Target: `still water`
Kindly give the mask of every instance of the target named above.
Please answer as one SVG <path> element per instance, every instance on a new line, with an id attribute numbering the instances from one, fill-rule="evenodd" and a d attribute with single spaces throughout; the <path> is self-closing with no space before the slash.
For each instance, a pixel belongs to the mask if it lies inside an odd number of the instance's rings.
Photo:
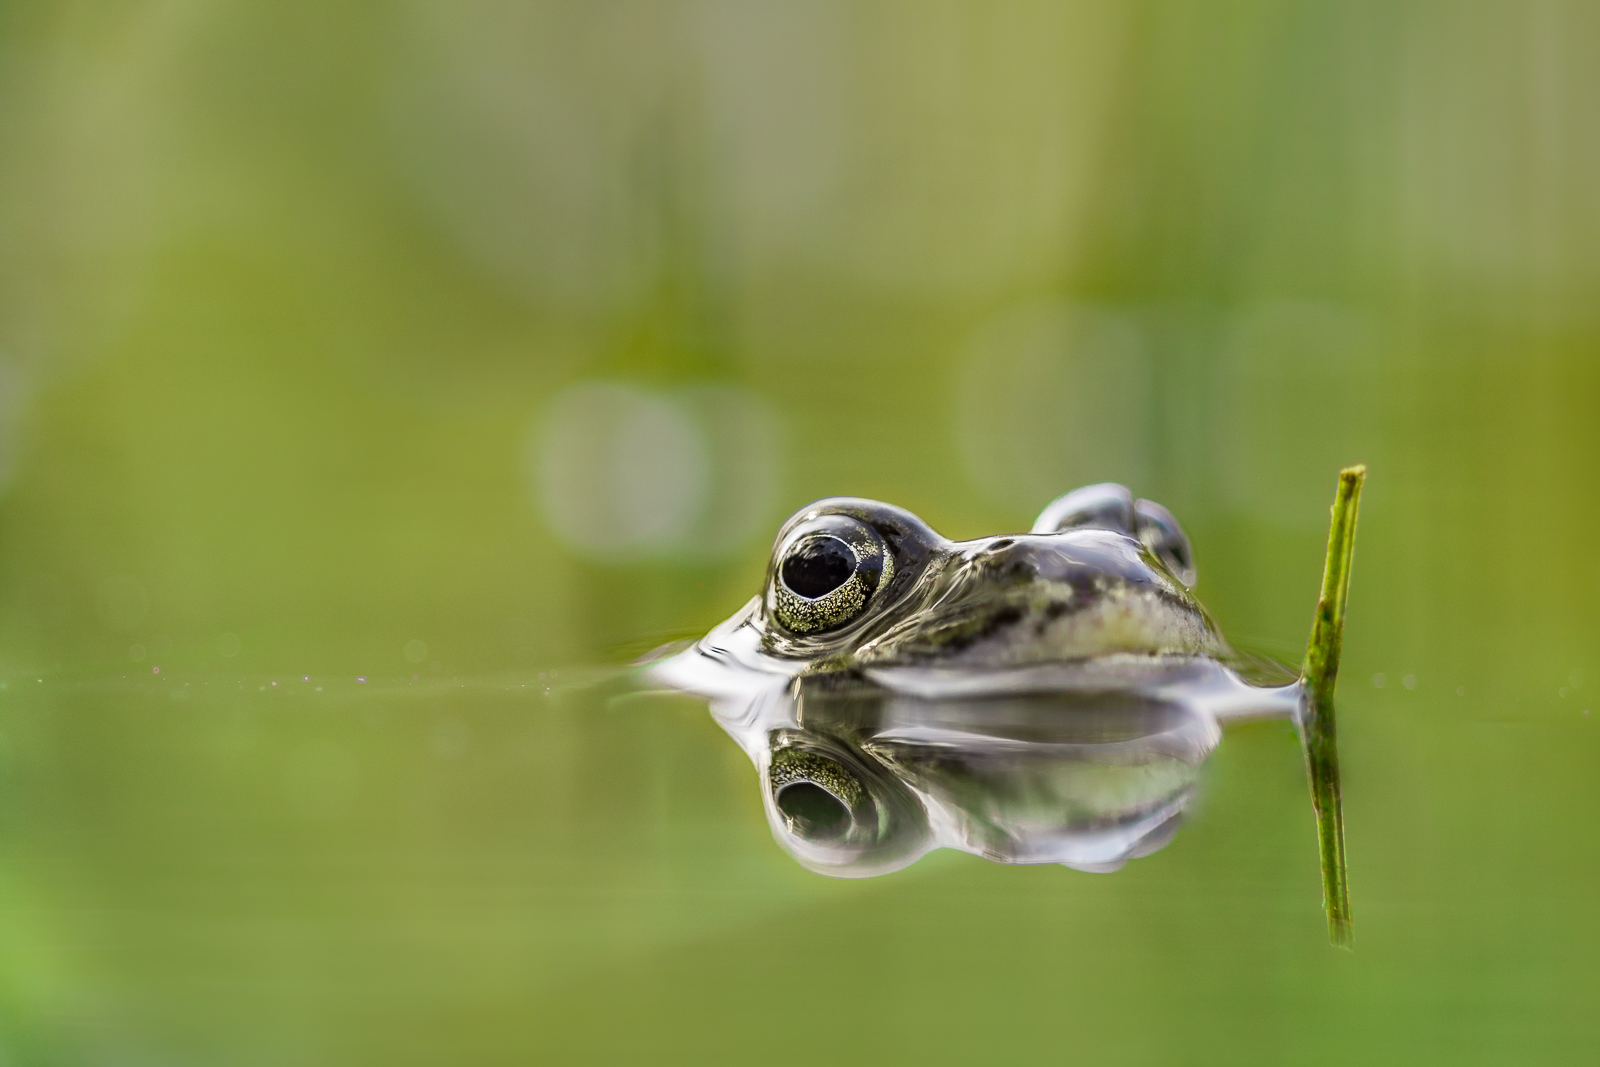
<path id="1" fill-rule="evenodd" d="M 1599 1002 L 1600 487 L 1600 21 L 1585 3 L 1251 0 L 1213 9 L 1100 0 L 1012 4 L 593 2 L 48 2 L 0 8 L 0 1061 L 23 1064 L 334 1064 L 592 1062 L 1588 1063 L 1600 1041 Z M 873 879 L 819 878 L 774 841 L 759 771 L 699 698 L 661 692 L 628 665 L 654 648 L 706 635 L 762 590 L 775 531 L 806 502 L 839 495 L 893 502 L 955 542 L 1025 534 L 1048 503 L 1075 486 L 1114 480 L 1171 509 L 1193 545 L 1197 596 L 1235 646 L 1298 664 L 1321 575 L 1332 471 L 1369 464 L 1338 694 L 1354 952 L 1329 947 L 1303 758 L 1291 723 L 1176 720 L 1171 707 L 1052 745 L 1129 742 L 1153 775 L 1130 792 L 1041 765 L 1023 796 L 984 754 L 952 769 L 917 762 L 908 780 L 967 821 L 936 829 L 952 844 Z M 1182 829 L 1115 873 L 988 861 L 963 849 L 1107 864 L 1142 845 L 1067 854 L 1036 798 L 1152 814 L 1182 798 Z M 971 728 L 901 685 L 890 741 Z M 1037 723 L 1026 699 L 1009 708 L 1013 741 Z M 1172 726 L 1190 749 L 1139 748 Z"/>

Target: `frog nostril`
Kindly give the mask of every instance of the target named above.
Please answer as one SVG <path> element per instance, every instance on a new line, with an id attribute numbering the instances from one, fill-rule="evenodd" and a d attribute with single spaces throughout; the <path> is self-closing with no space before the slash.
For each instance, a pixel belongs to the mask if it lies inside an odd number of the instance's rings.
<path id="1" fill-rule="evenodd" d="M 792 592 L 809 599 L 817 599 L 845 584 L 855 571 L 857 563 L 855 554 L 846 543 L 830 536 L 812 538 L 795 547 L 784 560 L 781 569 L 782 581 Z"/>
<path id="2" fill-rule="evenodd" d="M 810 840 L 831 840 L 842 836 L 850 828 L 851 816 L 844 802 L 814 782 L 800 781 L 785 786 L 778 790 L 773 799 L 787 820 L 792 831 Z"/>

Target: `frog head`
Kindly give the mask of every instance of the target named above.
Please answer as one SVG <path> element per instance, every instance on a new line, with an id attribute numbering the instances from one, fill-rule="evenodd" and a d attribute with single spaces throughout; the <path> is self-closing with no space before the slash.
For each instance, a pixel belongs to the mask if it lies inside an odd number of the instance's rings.
<path id="1" fill-rule="evenodd" d="M 823 671 L 865 665 L 921 664 L 966 669 L 1076 660 L 1111 654 L 1217 654 L 1224 646 L 1213 623 L 1189 591 L 1196 574 L 1189 543 L 1170 511 L 1108 482 L 1075 490 L 1048 506 L 1028 533 L 951 542 L 903 509 L 869 500 L 836 497 L 815 502 L 790 517 L 778 533 L 759 604 L 748 618 L 766 655 Z"/>

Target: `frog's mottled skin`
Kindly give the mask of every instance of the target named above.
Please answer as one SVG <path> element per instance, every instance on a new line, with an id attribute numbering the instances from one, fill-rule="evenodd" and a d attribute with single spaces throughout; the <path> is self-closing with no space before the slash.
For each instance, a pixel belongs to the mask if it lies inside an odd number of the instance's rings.
<path id="1" fill-rule="evenodd" d="M 945 844 L 1007 862 L 1060 862 L 1090 870 L 1109 870 L 1164 843 L 1186 802 L 1199 764 L 1220 737 L 1219 721 L 1232 716 L 1290 714 L 1300 697 L 1297 683 L 1266 687 L 1245 683 L 1218 628 L 1190 591 L 1195 573 L 1188 541 L 1169 512 L 1117 484 L 1078 489 L 1050 505 L 1029 532 L 956 542 L 941 537 L 908 511 L 868 500 L 832 497 L 805 507 L 780 528 L 763 592 L 694 647 L 653 668 L 659 680 L 712 697 L 714 713 L 758 764 L 774 833 L 803 863 L 824 873 L 859 876 L 902 867 L 930 848 Z"/>
<path id="2" fill-rule="evenodd" d="M 1220 654 L 1226 647 L 1200 604 L 1132 532 L 1075 527 L 1059 533 L 1018 535 L 952 543 L 931 535 L 917 546 L 927 554 L 904 569 L 853 627 L 807 641 L 761 622 L 764 650 L 780 656 L 800 656 L 830 668 L 936 663 L 949 667 L 982 668 L 1087 658 L 1114 653 L 1171 654 Z M 830 512 L 856 514 L 881 529 L 893 530 L 910 517 L 858 501 L 827 501 L 817 506 Z M 908 539 L 924 535 L 915 528 L 899 541 L 903 552 Z"/>

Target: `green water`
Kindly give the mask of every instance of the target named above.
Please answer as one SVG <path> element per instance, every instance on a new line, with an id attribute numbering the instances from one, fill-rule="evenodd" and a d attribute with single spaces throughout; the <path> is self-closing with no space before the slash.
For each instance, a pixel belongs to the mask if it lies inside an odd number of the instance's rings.
<path id="1" fill-rule="evenodd" d="M 1600 801 L 1600 552 L 1600 150 L 1596 12 L 1578 3 L 895 4 L 62 3 L 0 7 L 0 1060 L 18 1063 L 998 1062 L 1025 1058 L 1118 1063 L 1583 1063 L 1600 1037 L 1595 807 Z M 859 494 L 910 508 L 952 538 L 1024 529 L 1046 501 L 1078 483 L 1117 478 L 1174 510 L 1195 543 L 1200 595 L 1235 640 L 1297 660 L 1316 596 L 1334 471 L 1368 463 L 1338 706 L 1356 951 L 1329 948 L 1298 743 L 1286 723 L 1231 728 L 1208 766 L 1200 805 L 1169 847 L 1108 877 L 935 853 L 898 875 L 852 883 L 806 874 L 770 839 L 750 763 L 693 700 L 629 695 L 614 667 L 663 640 L 705 631 L 757 591 L 776 525 L 818 495 Z"/>

